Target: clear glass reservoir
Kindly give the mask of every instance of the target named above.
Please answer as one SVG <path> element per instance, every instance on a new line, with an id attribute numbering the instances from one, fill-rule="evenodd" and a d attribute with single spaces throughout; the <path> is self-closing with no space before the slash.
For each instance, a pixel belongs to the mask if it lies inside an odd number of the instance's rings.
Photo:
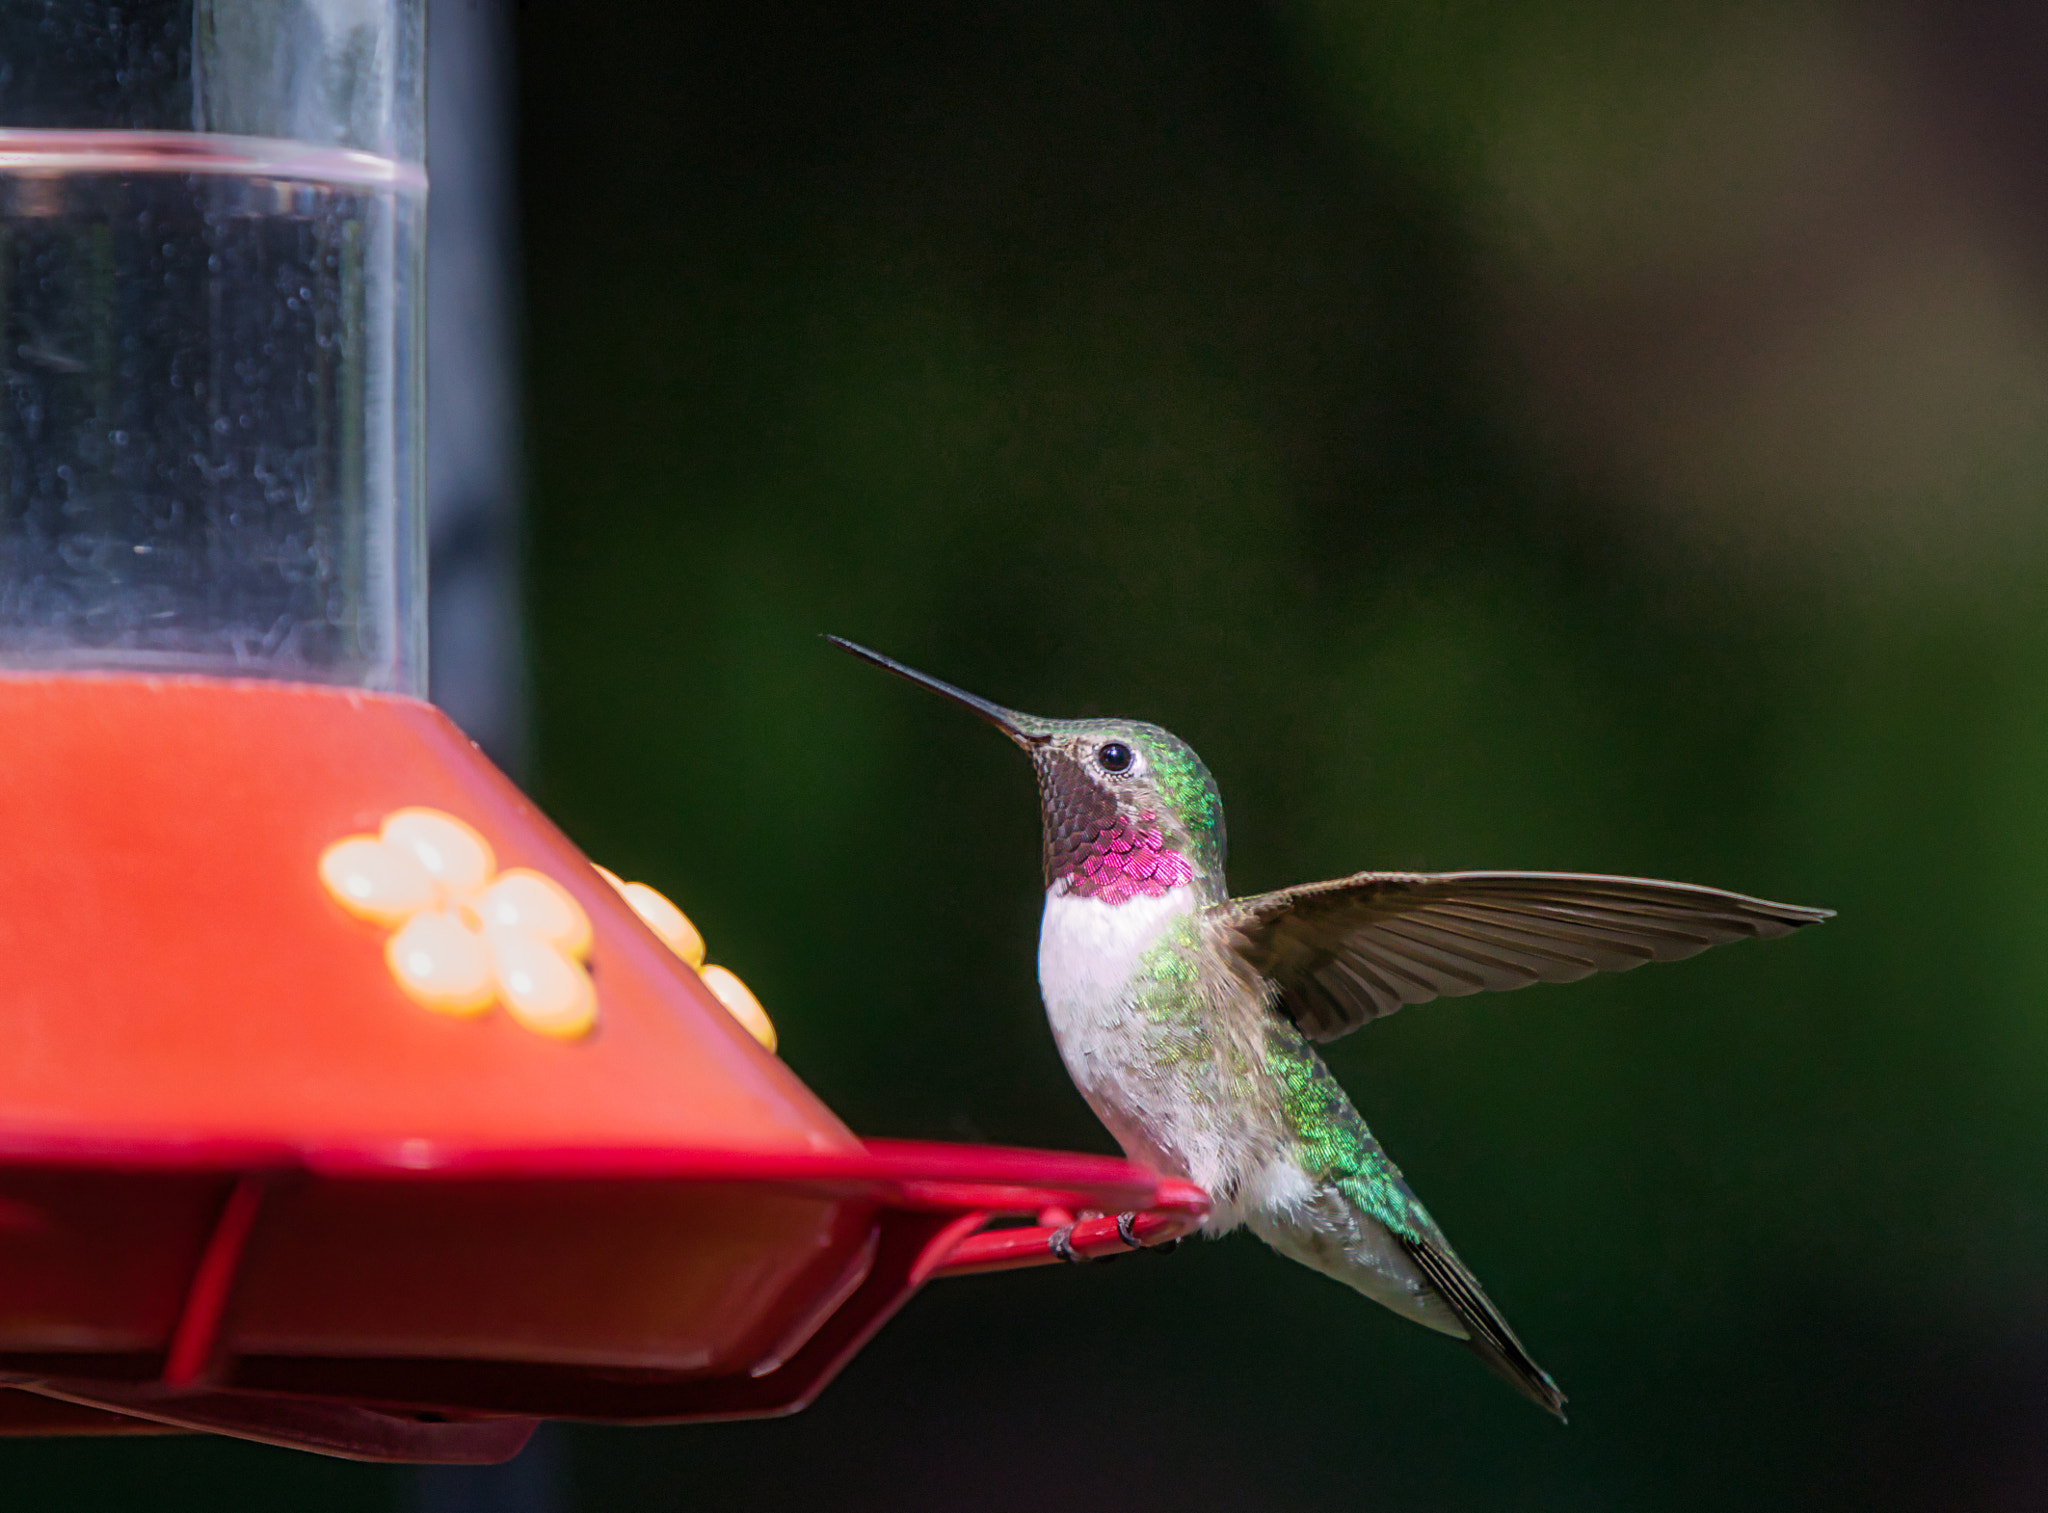
<path id="1" fill-rule="evenodd" d="M 421 0 L 42 0 L 0 7 L 0 669 L 163 671 L 294 678 L 423 695 L 426 683 L 421 472 L 421 302 L 426 181 L 422 158 Z"/>

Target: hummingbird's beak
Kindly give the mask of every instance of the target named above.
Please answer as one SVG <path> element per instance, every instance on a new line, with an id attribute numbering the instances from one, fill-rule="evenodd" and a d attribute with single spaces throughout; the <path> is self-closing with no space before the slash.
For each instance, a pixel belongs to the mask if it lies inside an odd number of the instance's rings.
<path id="1" fill-rule="evenodd" d="M 823 638 L 852 655 L 932 691 L 972 712 L 1002 732 L 1018 745 L 1028 751 L 1044 745 L 1051 739 L 1050 734 L 1029 728 L 1037 723 L 1029 717 L 977 697 L 951 685 L 842 638 L 828 634 Z"/>

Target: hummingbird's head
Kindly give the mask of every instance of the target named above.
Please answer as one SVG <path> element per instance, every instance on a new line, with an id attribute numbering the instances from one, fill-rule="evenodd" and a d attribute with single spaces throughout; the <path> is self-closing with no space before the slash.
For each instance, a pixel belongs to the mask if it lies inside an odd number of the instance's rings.
<path id="1" fill-rule="evenodd" d="M 1115 904 L 1189 885 L 1220 898 L 1224 887 L 1225 831 L 1220 795 L 1205 765 L 1187 744 L 1160 726 L 1124 719 L 1050 720 L 1003 708 L 843 639 L 827 636 L 834 645 L 959 704 L 1003 732 L 1032 757 L 1039 784 L 1044 831 L 1045 886 Z"/>

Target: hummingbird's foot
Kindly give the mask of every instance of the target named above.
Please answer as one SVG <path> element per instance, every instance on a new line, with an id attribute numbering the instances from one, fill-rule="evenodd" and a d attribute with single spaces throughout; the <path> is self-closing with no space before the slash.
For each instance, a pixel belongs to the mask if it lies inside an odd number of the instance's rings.
<path id="1" fill-rule="evenodd" d="M 1070 1223 L 1052 1231 L 1047 1240 L 1049 1250 L 1053 1256 L 1064 1262 L 1076 1265 L 1086 1259 L 1073 1247 L 1071 1238 L 1074 1226 Z"/>
<path id="2" fill-rule="evenodd" d="M 1178 1236 L 1160 1244 L 1149 1246 L 1137 1237 L 1135 1231 L 1135 1221 L 1138 1216 L 1135 1211 L 1126 1211 L 1118 1215 L 1116 1222 L 1116 1233 L 1123 1244 L 1131 1250 L 1147 1250 L 1163 1255 L 1175 1250 L 1180 1242 Z"/>

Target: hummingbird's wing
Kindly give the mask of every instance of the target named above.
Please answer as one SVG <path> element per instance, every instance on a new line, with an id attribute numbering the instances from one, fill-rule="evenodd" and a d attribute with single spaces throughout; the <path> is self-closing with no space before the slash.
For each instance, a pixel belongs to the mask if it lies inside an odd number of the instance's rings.
<path id="1" fill-rule="evenodd" d="M 1282 1005 L 1311 1040 L 1328 1041 L 1401 1007 L 1438 998 L 1575 980 L 1599 971 L 1623 971 L 1646 962 L 1681 960 L 1720 943 L 1777 936 L 1829 917 L 1833 911 L 1776 903 L 1701 886 L 1638 878 L 1542 872 L 1380 873 L 1369 873 L 1228 901 L 1216 907 L 1250 965 L 1279 984 Z"/>

